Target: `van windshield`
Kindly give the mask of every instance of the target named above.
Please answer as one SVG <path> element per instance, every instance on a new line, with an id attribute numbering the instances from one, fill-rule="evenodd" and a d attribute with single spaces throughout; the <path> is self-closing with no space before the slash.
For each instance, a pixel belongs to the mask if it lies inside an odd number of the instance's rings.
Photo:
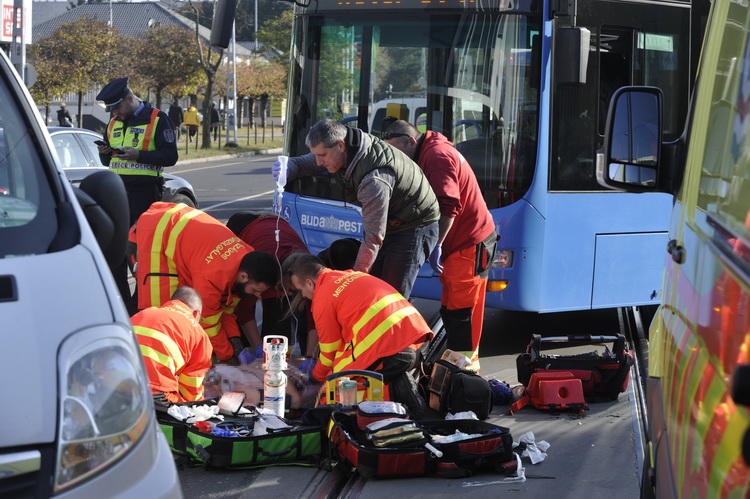
<path id="1" fill-rule="evenodd" d="M 0 100 L 3 104 L 0 108 L 0 258 L 4 258 L 49 252 L 57 229 L 55 202 L 43 164 L 38 152 L 40 148 L 25 115 L 18 104 L 20 99 L 6 83 L 9 69 L 4 60 L 0 60 L 0 69 L 6 78 L 0 79 Z"/>

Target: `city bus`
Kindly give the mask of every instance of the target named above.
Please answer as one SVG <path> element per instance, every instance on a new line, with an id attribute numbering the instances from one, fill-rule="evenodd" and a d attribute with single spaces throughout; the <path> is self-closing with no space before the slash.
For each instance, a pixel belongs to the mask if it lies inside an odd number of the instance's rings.
<path id="1" fill-rule="evenodd" d="M 488 283 L 486 306 L 508 310 L 550 312 L 657 305 L 660 299 L 663 262 L 672 198 L 668 193 L 631 193 L 608 190 L 596 183 L 595 158 L 602 145 L 610 95 L 624 85 L 647 85 L 661 88 L 665 97 L 662 141 L 675 141 L 681 133 L 694 80 L 709 1 L 702 0 L 700 5 L 680 0 L 541 0 L 304 0 L 295 2 L 287 120 L 285 130 L 285 155 L 296 156 L 308 153 L 304 138 L 313 124 L 330 117 L 379 137 L 383 115 L 409 120 L 421 130 L 430 129 L 446 135 L 471 164 L 500 236 Z M 325 172 L 288 183 L 280 213 L 299 231 L 312 252 L 320 251 L 337 238 L 358 236 L 362 227 L 360 207 L 344 202 L 341 185 Z M 440 298 L 440 284 L 428 264 L 421 269 L 412 297 Z"/>

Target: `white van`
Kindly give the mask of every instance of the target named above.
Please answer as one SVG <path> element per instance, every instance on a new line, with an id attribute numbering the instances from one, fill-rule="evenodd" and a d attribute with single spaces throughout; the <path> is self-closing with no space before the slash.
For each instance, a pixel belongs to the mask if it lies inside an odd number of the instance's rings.
<path id="1" fill-rule="evenodd" d="M 31 497 L 132 498 L 181 497 L 181 489 L 170 449 L 158 428 L 143 363 L 128 317 L 108 266 L 124 257 L 128 225 L 127 199 L 121 180 L 110 171 L 94 173 L 75 188 L 66 180 L 42 120 L 32 100 L 4 53 L 0 51 L 0 250 L 0 372 L 3 422 L 0 426 L 0 497 Z"/>

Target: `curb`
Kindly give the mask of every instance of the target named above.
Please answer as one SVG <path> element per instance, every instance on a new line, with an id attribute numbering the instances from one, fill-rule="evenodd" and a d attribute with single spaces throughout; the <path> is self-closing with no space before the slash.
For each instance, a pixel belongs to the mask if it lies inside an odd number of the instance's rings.
<path id="1" fill-rule="evenodd" d="M 259 152 L 248 152 L 233 154 L 229 154 L 212 156 L 192 159 L 178 160 L 175 166 L 188 165 L 188 164 L 201 163 L 209 161 L 229 159 L 241 157 L 247 157 L 264 154 L 281 154 L 284 150 L 281 148 L 274 148 L 272 149 L 262 150 Z"/>

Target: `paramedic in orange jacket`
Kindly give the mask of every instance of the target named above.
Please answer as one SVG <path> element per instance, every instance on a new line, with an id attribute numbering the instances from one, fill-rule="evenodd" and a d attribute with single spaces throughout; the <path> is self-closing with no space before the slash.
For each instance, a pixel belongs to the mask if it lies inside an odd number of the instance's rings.
<path id="1" fill-rule="evenodd" d="M 306 298 L 312 300 L 312 312 L 318 332 L 320 354 L 312 373 L 313 379 L 322 383 L 327 375 L 345 370 L 362 369 L 380 372 L 389 388 L 392 400 L 405 404 L 416 418 L 424 411 L 424 401 L 417 391 L 414 379 L 406 373 L 416 366 L 418 360 L 417 349 L 432 336 L 432 331 L 417 310 L 388 283 L 369 274 L 349 270 L 337 271 L 326 268 L 318 257 L 311 255 L 300 255 L 295 259 L 291 269 L 292 284 Z"/>
<path id="2" fill-rule="evenodd" d="M 137 260 L 135 270 L 139 309 L 163 305 L 179 286 L 189 286 L 197 289 L 203 301 L 201 325 L 210 339 L 216 356 L 223 362 L 239 355 L 243 348 L 234 309 L 241 297 L 247 294 L 259 295 L 276 284 L 278 280 L 278 267 L 272 255 L 257 251 L 240 240 L 220 221 L 197 209 L 181 204 L 156 202 L 142 215 L 131 231 L 130 240 L 136 244 Z"/>
<path id="3" fill-rule="evenodd" d="M 193 288 L 181 287 L 176 290 L 169 301 L 160 307 L 150 307 L 134 315 L 131 320 L 145 365 L 152 393 L 161 394 L 172 403 L 179 403 L 203 400 L 203 377 L 211 366 L 212 347 L 210 341 L 199 324 L 202 307 L 201 297 Z"/>

